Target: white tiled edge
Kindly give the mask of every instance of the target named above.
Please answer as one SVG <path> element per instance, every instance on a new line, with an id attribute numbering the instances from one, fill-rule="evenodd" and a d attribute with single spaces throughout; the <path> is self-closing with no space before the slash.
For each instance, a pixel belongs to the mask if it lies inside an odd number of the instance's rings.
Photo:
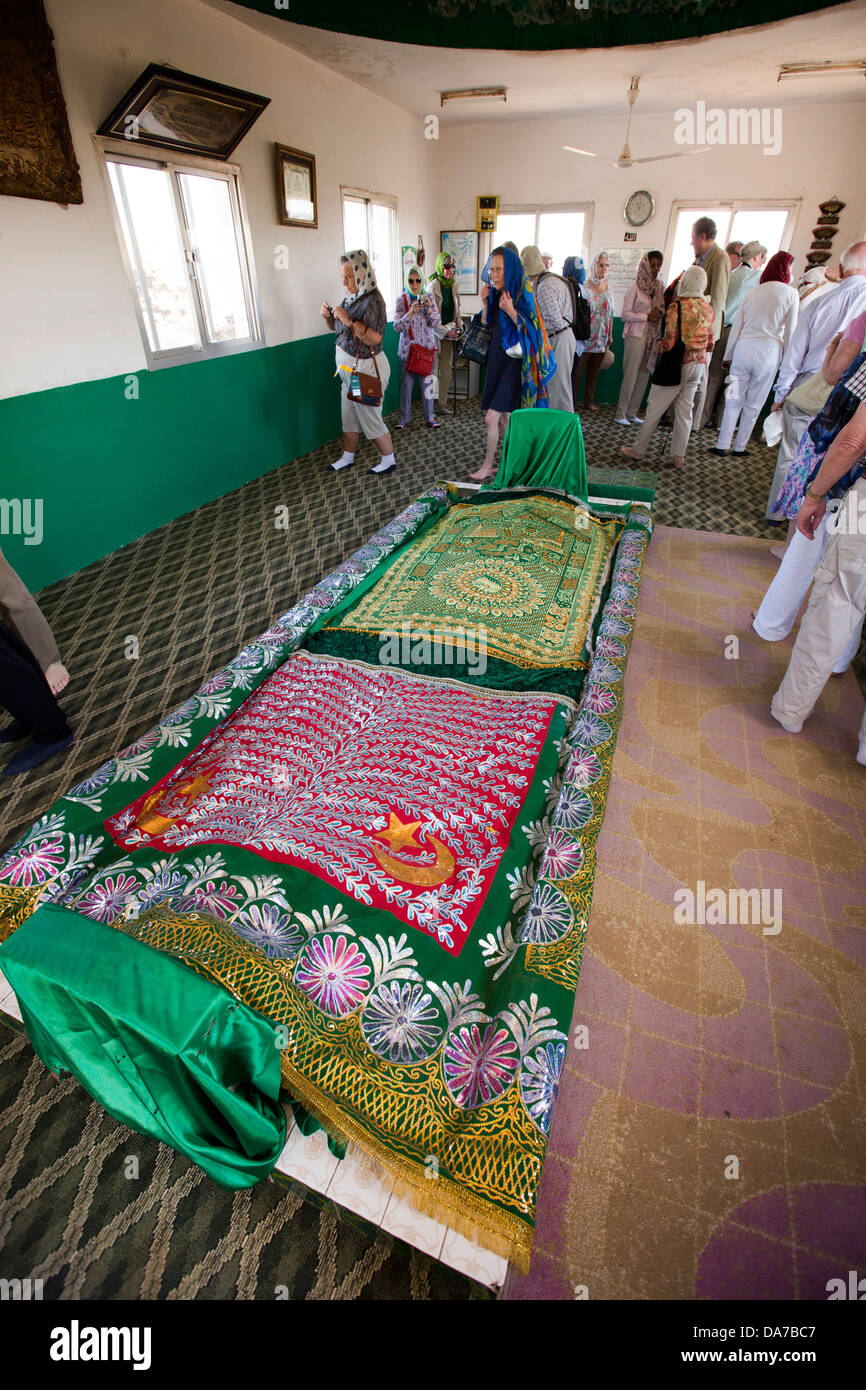
<path id="1" fill-rule="evenodd" d="M 15 994 L 5 977 L 0 971 L 0 1012 L 5 1013 L 22 1023 L 22 1017 Z"/>
<path id="2" fill-rule="evenodd" d="M 445 1264 L 490 1288 L 497 1289 L 503 1285 L 508 1269 L 507 1260 L 475 1244 L 443 1223 L 418 1210 L 410 1198 L 393 1193 L 382 1179 L 377 1168 L 366 1160 L 362 1153 L 351 1147 L 342 1161 L 330 1153 L 324 1132 L 320 1130 L 309 1136 L 301 1135 L 287 1107 L 289 1130 L 286 1143 L 276 1165 L 277 1170 L 326 1196 L 334 1202 Z"/>

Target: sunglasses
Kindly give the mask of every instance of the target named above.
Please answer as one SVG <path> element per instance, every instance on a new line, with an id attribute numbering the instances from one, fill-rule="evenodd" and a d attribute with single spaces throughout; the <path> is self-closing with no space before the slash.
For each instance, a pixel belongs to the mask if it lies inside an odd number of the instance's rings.
<path id="1" fill-rule="evenodd" d="M 416 277 L 409 277 L 409 284 L 420 284 L 421 282 L 420 278 Z"/>

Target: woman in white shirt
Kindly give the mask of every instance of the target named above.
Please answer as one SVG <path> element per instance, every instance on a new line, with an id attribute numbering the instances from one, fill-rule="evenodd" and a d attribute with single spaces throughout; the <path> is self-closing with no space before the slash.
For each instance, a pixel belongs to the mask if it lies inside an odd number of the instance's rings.
<path id="1" fill-rule="evenodd" d="M 758 286 L 747 293 L 734 318 L 727 344 L 724 367 L 730 369 L 731 381 L 726 393 L 724 413 L 716 447 L 711 452 L 722 455 L 729 453 L 736 428 L 735 455 L 745 455 L 753 427 L 772 387 L 787 342 L 796 325 L 799 308 L 799 297 L 790 280 L 793 257 L 787 252 L 778 252 L 768 262 Z"/>

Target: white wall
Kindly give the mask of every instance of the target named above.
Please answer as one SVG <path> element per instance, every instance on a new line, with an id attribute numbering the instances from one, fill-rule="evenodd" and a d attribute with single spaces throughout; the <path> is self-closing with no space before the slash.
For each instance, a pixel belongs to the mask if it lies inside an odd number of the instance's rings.
<path id="1" fill-rule="evenodd" d="M 459 216 L 474 227 L 476 194 L 497 194 L 502 205 L 594 202 L 591 251 L 625 245 L 623 207 L 629 194 L 644 187 L 654 196 L 656 211 L 648 226 L 637 231 L 637 247 L 667 249 L 673 200 L 804 199 L 790 248 L 796 259 L 795 274 L 802 273 L 820 203 L 835 195 L 846 203 L 833 249 L 839 251 L 866 231 L 866 202 L 861 169 L 853 152 L 861 146 L 866 105 L 854 103 L 783 109 L 781 153 L 769 157 L 753 146 L 720 146 L 702 154 L 619 170 L 562 150 L 564 144 L 618 156 L 624 140 L 625 119 L 551 119 L 440 126 L 437 205 L 442 227 L 460 226 Z M 630 143 L 634 157 L 672 148 L 673 117 L 635 114 Z"/>
<path id="2" fill-rule="evenodd" d="M 146 362 L 92 135 L 147 63 L 157 62 L 270 97 L 271 102 L 231 158 L 242 167 L 267 343 L 271 345 L 312 335 L 324 328 L 317 312 L 323 298 L 340 297 L 339 255 L 343 248 L 340 184 L 396 195 L 400 240 L 413 245 L 420 230 L 428 248 L 439 247 L 433 196 L 434 148 L 423 136 L 423 122 L 326 68 L 249 29 L 244 23 L 192 0 L 47 0 L 46 8 L 55 39 L 58 67 L 83 184 L 84 205 L 65 210 L 36 200 L 0 196 L 0 382 L 0 396 L 9 396 L 143 369 Z M 316 230 L 281 227 L 277 220 L 273 145 L 275 141 L 316 154 L 319 226 Z M 289 270 L 275 269 L 275 246 L 289 246 Z"/>
<path id="3" fill-rule="evenodd" d="M 145 359 L 92 134 L 148 62 L 162 63 L 269 96 L 272 102 L 232 155 L 242 170 L 268 345 L 308 336 L 321 330 L 318 305 L 339 295 L 338 258 L 343 247 L 339 185 L 360 186 L 399 197 L 399 241 L 413 243 L 420 231 L 434 256 L 441 227 L 474 226 L 476 194 L 496 192 L 504 203 L 544 204 L 590 200 L 595 204 L 591 247 L 623 245 L 623 203 L 634 189 L 647 186 L 656 199 L 656 215 L 638 235 L 638 246 L 666 245 L 674 198 L 803 198 L 792 247 L 801 271 L 819 203 L 835 193 L 847 203 L 835 245 L 840 249 L 866 230 L 866 197 L 856 157 L 863 133 L 863 104 L 785 108 L 782 153 L 769 158 L 753 147 L 721 147 L 704 155 L 619 170 L 562 151 L 566 143 L 618 154 L 624 134 L 624 120 L 554 119 L 440 127 L 439 141 L 424 140 L 423 121 L 229 16 L 193 0 L 46 0 L 75 149 L 81 167 L 85 203 L 65 210 L 34 200 L 0 197 L 0 396 L 9 396 L 143 369 Z M 277 223 L 273 149 L 275 141 L 316 153 L 320 226 L 317 230 L 285 228 Z M 635 155 L 671 147 L 672 119 L 636 114 L 631 138 Z M 290 270 L 275 269 L 275 247 L 289 245 Z"/>

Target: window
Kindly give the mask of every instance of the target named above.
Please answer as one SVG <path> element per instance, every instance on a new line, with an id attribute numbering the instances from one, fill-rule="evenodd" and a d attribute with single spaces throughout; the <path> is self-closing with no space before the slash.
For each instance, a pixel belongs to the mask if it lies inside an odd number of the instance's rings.
<path id="1" fill-rule="evenodd" d="M 796 204 L 792 202 L 764 204 L 745 202 L 705 205 L 675 203 L 672 212 L 673 242 L 670 255 L 667 259 L 670 280 L 695 261 L 690 239 L 692 226 L 701 216 L 709 216 L 717 223 L 717 243 L 722 246 L 734 240 L 747 241 L 756 240 L 767 247 L 768 257 L 780 249 L 786 249 L 790 242 L 794 224 Z"/>
<path id="2" fill-rule="evenodd" d="M 372 263 L 378 287 L 386 302 L 388 317 L 391 318 L 395 302 L 402 289 L 402 266 L 399 247 L 397 220 L 397 200 L 384 195 L 343 188 L 342 192 L 343 206 L 344 245 L 346 250 L 366 249 Z"/>
<path id="3" fill-rule="evenodd" d="M 585 250 L 590 230 L 591 205 L 576 205 L 568 208 L 554 208 L 535 210 L 513 208 L 499 213 L 494 245 L 499 245 L 508 240 L 512 240 L 521 252 L 526 245 L 537 245 L 542 254 L 550 253 L 553 258 L 553 271 L 561 274 L 565 258 L 572 255 L 586 256 Z"/>
<path id="4" fill-rule="evenodd" d="M 213 169 L 106 153 L 107 170 L 116 208 L 121 239 L 137 302 L 142 333 L 151 366 L 169 365 L 241 350 L 261 341 L 249 242 L 240 195 L 239 171 L 228 165 Z"/>

